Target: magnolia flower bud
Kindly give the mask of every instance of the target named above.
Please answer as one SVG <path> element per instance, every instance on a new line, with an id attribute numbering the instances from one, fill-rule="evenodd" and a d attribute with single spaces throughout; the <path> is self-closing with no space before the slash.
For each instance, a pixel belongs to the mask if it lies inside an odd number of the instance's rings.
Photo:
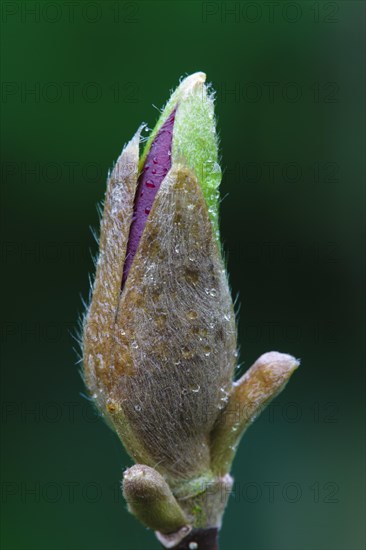
<path id="1" fill-rule="evenodd" d="M 232 483 L 229 471 L 237 443 L 245 428 L 266 402 L 283 388 L 298 362 L 290 356 L 275 353 L 264 355 L 240 381 L 232 383 L 237 360 L 235 315 L 220 246 L 218 224 L 219 183 L 221 179 L 214 117 L 213 96 L 206 87 L 204 73 L 197 73 L 184 79 L 168 102 L 141 155 L 139 151 L 140 129 L 123 151 L 108 179 L 100 237 L 98 262 L 91 303 L 84 322 L 83 351 L 85 381 L 97 406 L 138 465 L 127 471 L 124 477 L 124 494 L 130 509 L 143 523 L 156 531 L 159 539 L 168 549 L 193 536 L 207 529 L 211 536 L 219 527 Z M 243 406 L 249 403 L 251 412 L 233 419 L 226 413 L 233 404 Z"/>

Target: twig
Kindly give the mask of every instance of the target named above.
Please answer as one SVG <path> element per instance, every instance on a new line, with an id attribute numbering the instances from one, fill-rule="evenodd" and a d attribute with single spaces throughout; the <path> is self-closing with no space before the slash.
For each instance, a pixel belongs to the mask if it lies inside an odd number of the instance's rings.
<path id="1" fill-rule="evenodd" d="M 218 528 L 209 528 L 207 529 L 194 529 L 176 546 L 171 550 L 219 550 L 218 541 Z"/>

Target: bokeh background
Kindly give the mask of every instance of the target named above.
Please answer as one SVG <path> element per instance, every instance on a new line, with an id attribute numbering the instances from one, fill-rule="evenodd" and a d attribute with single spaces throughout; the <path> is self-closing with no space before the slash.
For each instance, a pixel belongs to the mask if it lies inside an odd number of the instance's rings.
<path id="1" fill-rule="evenodd" d="M 223 169 L 221 225 L 233 293 L 241 302 L 239 331 L 243 372 L 261 353 L 274 349 L 296 355 L 303 363 L 286 389 L 245 435 L 234 465 L 235 490 L 228 507 L 221 535 L 222 550 L 359 550 L 365 547 L 364 520 L 363 341 L 363 279 L 364 211 L 362 183 L 364 174 L 364 2 L 355 1 L 237 2 L 76 0 L 72 1 L 2 1 L 2 246 L 3 279 L 2 362 L 2 494 L 1 547 L 5 550 L 151 550 L 160 548 L 153 535 L 128 514 L 119 489 L 123 469 L 132 463 L 115 436 L 96 415 L 85 396 L 72 338 L 89 292 L 88 274 L 93 272 L 91 253 L 98 251 L 89 227 L 98 229 L 97 203 L 103 198 L 107 170 L 143 120 L 152 127 L 162 106 L 181 76 L 203 69 L 217 92 L 216 105 Z"/>

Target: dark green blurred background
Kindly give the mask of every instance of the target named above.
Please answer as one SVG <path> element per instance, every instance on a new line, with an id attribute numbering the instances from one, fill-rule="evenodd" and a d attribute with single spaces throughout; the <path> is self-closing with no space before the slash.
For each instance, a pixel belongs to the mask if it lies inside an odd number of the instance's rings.
<path id="1" fill-rule="evenodd" d="M 183 75 L 203 69 L 217 91 L 216 107 L 224 171 L 221 223 L 234 295 L 240 293 L 240 336 L 242 371 L 262 353 L 274 349 L 300 356 L 303 364 L 284 392 L 246 434 L 234 463 L 235 492 L 229 503 L 221 536 L 222 550 L 354 550 L 364 548 L 363 341 L 363 272 L 364 218 L 362 189 L 364 153 L 364 3 L 357 1 L 315 2 L 215 2 L 32 1 L 2 2 L 2 260 L 5 272 L 2 330 L 2 504 L 1 541 L 3 550 L 142 550 L 159 548 L 154 536 L 129 515 L 118 490 L 123 469 L 131 463 L 114 434 L 98 419 L 84 396 L 72 337 L 83 309 L 80 296 L 88 298 L 88 274 L 93 272 L 91 254 L 97 250 L 89 227 L 98 228 L 96 205 L 104 196 L 106 173 L 142 120 L 153 126 L 160 108 Z"/>

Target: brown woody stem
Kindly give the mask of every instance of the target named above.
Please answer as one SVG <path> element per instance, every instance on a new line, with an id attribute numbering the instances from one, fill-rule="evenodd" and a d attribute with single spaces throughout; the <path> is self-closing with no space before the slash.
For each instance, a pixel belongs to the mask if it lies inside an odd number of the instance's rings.
<path id="1" fill-rule="evenodd" d="M 194 529 L 177 545 L 171 550 L 219 550 L 218 541 L 218 528 L 208 528 L 206 529 Z"/>

